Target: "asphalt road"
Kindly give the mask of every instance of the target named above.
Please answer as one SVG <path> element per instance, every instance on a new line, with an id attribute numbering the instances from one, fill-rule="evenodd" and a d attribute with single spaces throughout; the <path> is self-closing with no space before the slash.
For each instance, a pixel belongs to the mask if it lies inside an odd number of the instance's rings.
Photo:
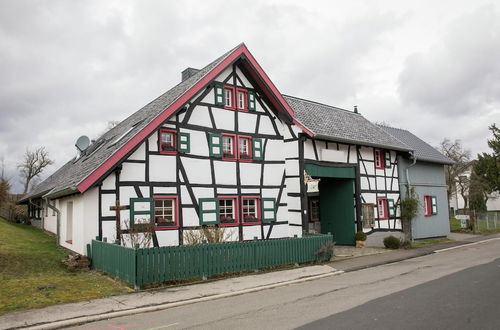
<path id="1" fill-rule="evenodd" d="M 467 269 L 418 286 L 376 299 L 347 311 L 339 313 L 305 325 L 299 329 L 368 329 L 372 330 L 387 329 L 500 329 L 500 258 L 490 263 Z"/>
<path id="2" fill-rule="evenodd" d="M 438 253 L 391 264 L 350 272 L 337 276 L 247 294 L 148 313 L 134 315 L 86 324 L 72 329 L 146 329 L 150 330 L 163 329 L 290 329 L 302 326 L 306 329 L 444 329 L 500 329 L 500 239 L 489 242 Z"/>

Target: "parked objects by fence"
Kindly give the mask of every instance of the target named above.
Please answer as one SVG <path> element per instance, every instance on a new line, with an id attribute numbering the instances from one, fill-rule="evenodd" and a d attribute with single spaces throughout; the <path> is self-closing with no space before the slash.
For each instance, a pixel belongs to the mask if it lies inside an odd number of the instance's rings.
<path id="1" fill-rule="evenodd" d="M 130 248 L 97 240 L 93 240 L 88 252 L 92 260 L 92 267 L 127 282 L 135 287 L 139 287 L 146 284 L 161 283 L 176 280 L 195 278 L 206 278 L 216 275 L 249 271 L 298 263 L 312 262 L 331 257 L 332 251 L 325 256 L 317 252 L 326 244 L 330 246 L 334 243 L 332 235 L 308 234 L 300 238 L 293 238 L 220 243 L 214 244 L 189 245 L 152 248 Z"/>

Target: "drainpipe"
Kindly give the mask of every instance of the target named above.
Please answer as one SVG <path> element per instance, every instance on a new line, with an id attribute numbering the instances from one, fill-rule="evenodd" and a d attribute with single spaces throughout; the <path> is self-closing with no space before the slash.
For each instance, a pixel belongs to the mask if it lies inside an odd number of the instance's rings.
<path id="1" fill-rule="evenodd" d="M 56 232 L 57 238 L 57 245 L 60 245 L 60 211 L 54 206 L 49 203 L 48 197 L 45 197 L 45 200 L 49 208 L 56 212 L 57 222 Z"/>
<path id="2" fill-rule="evenodd" d="M 411 184 L 410 180 L 409 171 L 410 167 L 414 166 L 416 164 L 417 160 L 417 158 L 413 152 L 410 153 L 413 159 L 413 163 L 406 168 L 406 172 L 407 184 L 408 188 L 409 190 L 409 188 Z M 407 190 L 407 195 L 408 193 L 408 191 Z"/>

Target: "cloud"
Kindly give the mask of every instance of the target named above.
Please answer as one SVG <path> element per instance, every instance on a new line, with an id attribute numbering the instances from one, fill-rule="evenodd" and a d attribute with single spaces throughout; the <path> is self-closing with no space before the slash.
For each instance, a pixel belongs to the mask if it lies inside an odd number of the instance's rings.
<path id="1" fill-rule="evenodd" d="M 415 105 L 422 111 L 436 113 L 442 116 L 462 116 L 484 114 L 500 106 L 500 40 L 500 15 L 495 6 L 489 4 L 459 18 L 452 24 L 449 32 L 436 44 L 427 51 L 413 54 L 408 57 L 399 78 L 399 91 L 402 102 Z"/>

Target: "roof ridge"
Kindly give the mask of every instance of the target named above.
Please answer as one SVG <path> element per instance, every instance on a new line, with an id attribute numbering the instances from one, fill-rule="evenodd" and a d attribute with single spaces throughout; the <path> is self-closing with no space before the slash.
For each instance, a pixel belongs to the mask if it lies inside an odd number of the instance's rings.
<path id="1" fill-rule="evenodd" d="M 281 94 L 285 97 L 288 97 L 311 103 L 320 105 L 335 109 L 335 110 L 339 110 L 347 112 L 358 115 L 362 115 L 359 113 L 357 113 L 353 111 L 341 108 L 323 103 L 306 99 L 298 97 L 285 94 Z"/>

